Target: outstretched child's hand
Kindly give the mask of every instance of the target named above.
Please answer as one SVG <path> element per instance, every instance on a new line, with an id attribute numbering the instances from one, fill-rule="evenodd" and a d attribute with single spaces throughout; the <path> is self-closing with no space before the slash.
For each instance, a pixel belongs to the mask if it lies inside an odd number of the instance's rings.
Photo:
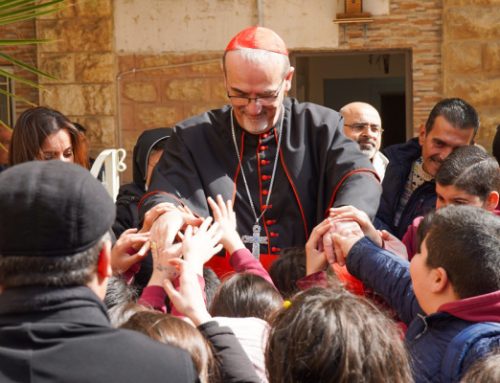
<path id="1" fill-rule="evenodd" d="M 222 231 L 219 224 L 216 222 L 212 225 L 213 217 L 206 217 L 198 228 L 194 228 L 190 225 L 188 225 L 184 233 L 182 244 L 182 254 L 186 261 L 190 262 L 194 269 L 199 275 L 203 275 L 203 265 L 215 254 L 222 250 L 222 245 L 219 243 L 222 236 Z"/>
<path id="2" fill-rule="evenodd" d="M 189 318 L 197 326 L 211 319 L 211 317 L 206 308 L 203 296 L 196 272 L 190 262 L 177 258 L 168 260 L 170 264 L 177 269 L 180 275 L 179 278 L 180 285 L 177 291 L 169 279 L 164 279 L 163 286 L 172 303 L 178 311 Z"/>
<path id="3" fill-rule="evenodd" d="M 306 275 L 309 275 L 325 269 L 328 265 L 328 263 L 323 245 L 322 238 L 327 232 L 331 229 L 332 225 L 329 218 L 324 220 L 313 229 L 309 238 L 305 246 L 306 258 Z"/>
<path id="4" fill-rule="evenodd" d="M 379 247 L 383 247 L 383 242 L 380 233 L 376 230 L 367 214 L 363 211 L 358 209 L 353 206 L 343 206 L 338 208 L 331 208 L 329 215 L 333 220 L 338 221 L 353 221 L 357 222 L 366 236 Z"/>
<path id="5" fill-rule="evenodd" d="M 236 229 L 236 216 L 233 210 L 232 201 L 228 200 L 225 204 L 221 195 L 217 195 L 216 202 L 210 197 L 207 198 L 208 203 L 212 211 L 215 222 L 219 224 L 222 234 L 220 242 L 229 253 L 231 254 L 240 249 L 245 247 Z"/>

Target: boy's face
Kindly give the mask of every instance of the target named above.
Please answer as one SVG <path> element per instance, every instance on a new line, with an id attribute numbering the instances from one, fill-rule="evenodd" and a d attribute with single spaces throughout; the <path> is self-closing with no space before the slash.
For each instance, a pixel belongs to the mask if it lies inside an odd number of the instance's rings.
<path id="1" fill-rule="evenodd" d="M 470 194 L 461 189 L 457 188 L 453 185 L 443 186 L 436 182 L 436 192 L 437 196 L 436 205 L 436 210 L 446 206 L 451 205 L 466 205 L 484 208 L 484 201 L 479 197 L 475 195 Z"/>
<path id="2" fill-rule="evenodd" d="M 432 295 L 429 286 L 431 286 L 432 278 L 432 269 L 427 264 L 427 252 L 426 241 L 425 238 L 421 245 L 421 252 L 415 254 L 410 263 L 410 274 L 415 295 L 420 306 L 426 314 L 430 314 L 432 311 L 429 304 L 432 300 Z"/>

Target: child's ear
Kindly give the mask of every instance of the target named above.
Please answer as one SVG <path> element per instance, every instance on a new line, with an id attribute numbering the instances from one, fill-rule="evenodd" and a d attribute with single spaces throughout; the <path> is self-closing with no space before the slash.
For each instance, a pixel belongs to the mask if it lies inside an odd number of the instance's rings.
<path id="1" fill-rule="evenodd" d="M 499 199 L 499 193 L 496 191 L 491 191 L 487 197 L 484 204 L 484 208 L 487 210 L 492 211 L 496 209 L 498 205 Z"/>
<path id="2" fill-rule="evenodd" d="M 449 279 L 447 275 L 447 273 L 445 269 L 441 267 L 438 267 L 431 270 L 432 275 L 431 280 L 431 284 L 430 288 L 432 293 L 437 294 L 443 293 L 447 288 L 449 285 Z"/>

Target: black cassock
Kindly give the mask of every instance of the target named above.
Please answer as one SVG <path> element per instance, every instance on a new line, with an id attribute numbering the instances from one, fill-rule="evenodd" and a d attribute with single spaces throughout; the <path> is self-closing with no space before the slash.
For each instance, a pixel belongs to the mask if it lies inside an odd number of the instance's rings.
<path id="1" fill-rule="evenodd" d="M 378 207 L 381 188 L 368 158 L 360 152 L 357 144 L 342 135 L 342 117 L 333 110 L 310 103 L 299 103 L 296 99 L 285 98 L 284 103 L 283 134 L 277 169 L 269 205 L 259 223 L 262 228 L 262 235 L 267 237 L 267 244 L 260 245 L 260 254 L 277 255 L 281 248 L 304 245 L 313 227 L 322 221 L 330 207 L 352 205 L 364 211 L 373 219 Z M 255 218 L 248 199 L 231 133 L 231 106 L 226 106 L 221 109 L 213 110 L 179 123 L 174 129 L 174 133 L 167 142 L 165 151 L 154 172 L 148 194 L 141 202 L 141 214 L 160 202 L 184 202 L 196 213 L 204 217 L 211 214 L 205 198 L 219 194 L 226 200 L 232 198 L 237 219 L 237 228 L 240 235 L 251 236 Z M 264 134 L 254 135 L 244 132 L 234 119 L 236 138 L 242 160 L 243 168 L 258 216 L 266 202 L 278 141 L 278 133 L 275 128 Z"/>

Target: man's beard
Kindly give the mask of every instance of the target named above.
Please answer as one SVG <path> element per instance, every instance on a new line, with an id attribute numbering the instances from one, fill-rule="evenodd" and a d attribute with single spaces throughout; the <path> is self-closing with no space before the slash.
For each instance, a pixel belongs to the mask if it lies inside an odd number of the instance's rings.
<path id="1" fill-rule="evenodd" d="M 260 117 L 261 118 L 253 119 L 245 115 L 242 117 L 243 121 L 243 129 L 254 134 L 259 134 L 264 132 L 270 129 L 273 126 L 269 126 L 269 124 L 265 115 Z"/>
<path id="2" fill-rule="evenodd" d="M 364 140 L 358 142 L 361 151 L 367 156 L 371 159 L 373 159 L 377 151 L 376 144 L 373 140 Z"/>

